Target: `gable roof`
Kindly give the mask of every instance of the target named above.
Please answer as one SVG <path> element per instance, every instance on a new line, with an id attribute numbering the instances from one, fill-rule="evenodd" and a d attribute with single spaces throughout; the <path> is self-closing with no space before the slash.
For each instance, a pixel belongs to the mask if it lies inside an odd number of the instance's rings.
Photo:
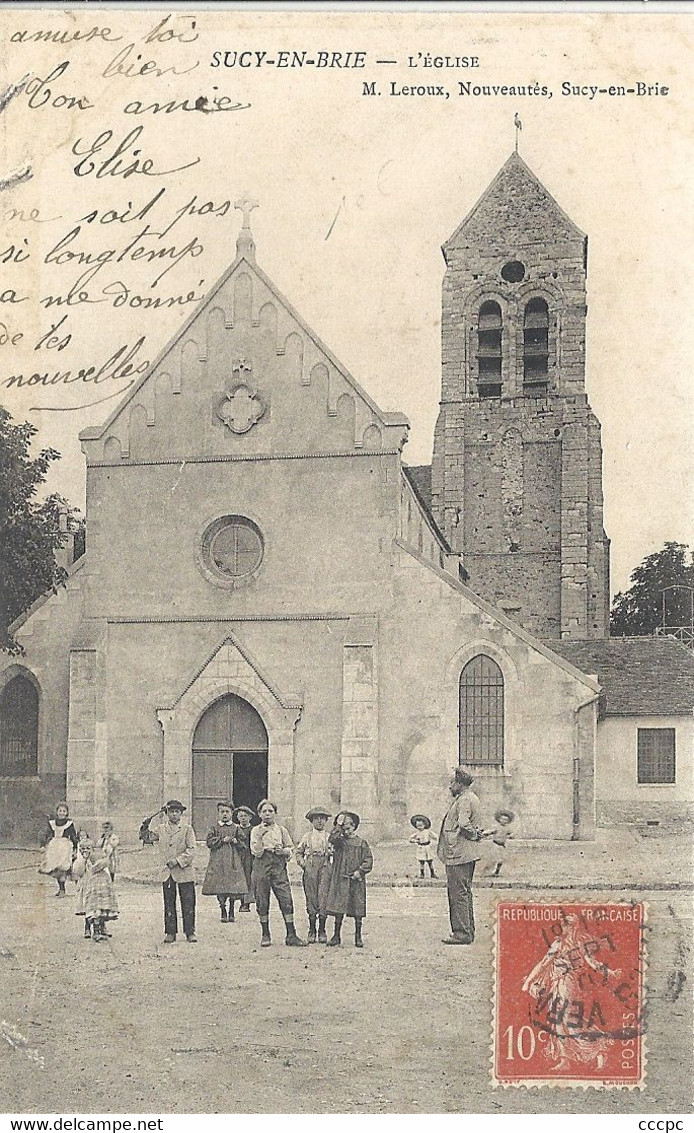
<path id="1" fill-rule="evenodd" d="M 431 506 L 432 501 L 431 486 L 431 466 L 420 466 L 410 467 L 403 463 L 400 468 L 407 482 L 410 486 L 417 502 L 423 513 L 427 522 L 446 553 L 451 553 L 451 547 L 446 537 L 435 519 Z M 427 484 L 427 470 L 429 474 Z"/>
<path id="2" fill-rule="evenodd" d="M 547 641 L 548 646 L 584 672 L 597 675 L 604 690 L 606 715 L 677 715 L 690 714 L 694 708 L 694 655 L 672 637 L 614 637 L 600 640 L 571 640 Z"/>
<path id="3" fill-rule="evenodd" d="M 547 642 L 535 637 L 501 611 L 483 599 L 466 585 L 452 577 L 448 572 L 442 569 L 419 553 L 401 539 L 395 538 L 394 544 L 423 567 L 434 574 L 449 587 L 462 595 L 474 606 L 565 672 L 587 687 L 594 695 L 588 703 L 592 703 L 600 691 L 599 682 L 553 648 L 556 642 Z"/>
<path id="4" fill-rule="evenodd" d="M 477 229 L 483 226 L 484 217 L 494 213 L 494 235 L 500 242 L 509 236 L 517 245 L 519 227 L 525 221 L 528 232 L 539 228 L 535 240 L 545 241 L 549 227 L 557 237 L 572 240 L 586 240 L 585 235 L 573 222 L 517 152 L 512 152 L 491 183 L 443 246 L 444 251 L 458 242 L 460 237 L 477 239 Z M 489 233 L 484 229 L 483 236 L 489 243 Z"/>
<path id="5" fill-rule="evenodd" d="M 8 628 L 12 634 L 20 628 L 31 618 L 34 613 L 48 602 L 55 598 L 59 598 L 65 594 L 67 589 L 67 583 L 82 567 L 86 560 L 86 551 L 66 569 L 67 577 L 65 583 L 60 585 L 55 589 L 50 589 L 38 597 L 28 608 L 15 618 Z"/>
<path id="6" fill-rule="evenodd" d="M 80 440 L 94 440 L 102 437 L 153 374 L 169 352 L 186 334 L 217 293 L 242 264 L 246 270 L 252 271 L 295 321 L 307 336 L 311 338 L 318 349 L 332 364 L 358 396 L 384 425 L 399 425 L 409 429 L 410 421 L 403 413 L 382 411 L 346 368 L 339 361 L 256 263 L 254 257 L 238 253 L 234 260 L 165 345 L 138 380 L 128 389 L 111 414 L 101 426 L 89 426 L 79 433 Z"/>
<path id="7" fill-rule="evenodd" d="M 419 500 L 431 517 L 432 512 L 432 465 L 412 466 L 403 464 L 403 469 Z"/>

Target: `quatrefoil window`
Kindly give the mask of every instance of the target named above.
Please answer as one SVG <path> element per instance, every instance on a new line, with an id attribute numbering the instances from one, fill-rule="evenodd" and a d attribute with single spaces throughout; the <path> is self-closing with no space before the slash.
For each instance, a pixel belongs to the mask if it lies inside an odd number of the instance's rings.
<path id="1" fill-rule="evenodd" d="M 243 434 L 249 431 L 262 417 L 266 408 L 264 400 L 252 386 L 245 382 L 241 382 L 232 386 L 218 404 L 216 412 L 220 420 L 235 434 Z"/>

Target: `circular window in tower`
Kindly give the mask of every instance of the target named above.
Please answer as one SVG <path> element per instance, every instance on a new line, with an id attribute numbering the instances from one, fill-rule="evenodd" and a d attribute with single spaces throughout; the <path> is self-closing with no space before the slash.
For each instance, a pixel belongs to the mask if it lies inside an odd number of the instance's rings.
<path id="1" fill-rule="evenodd" d="M 263 556 L 264 545 L 260 530 L 253 521 L 244 516 L 228 515 L 218 519 L 207 527 L 202 538 L 200 564 L 207 577 L 220 584 L 230 586 L 251 576 L 260 566 Z"/>
<path id="2" fill-rule="evenodd" d="M 514 260 L 505 264 L 501 270 L 501 276 L 506 282 L 513 283 L 519 283 L 524 279 L 525 273 L 525 265 L 519 261 Z"/>

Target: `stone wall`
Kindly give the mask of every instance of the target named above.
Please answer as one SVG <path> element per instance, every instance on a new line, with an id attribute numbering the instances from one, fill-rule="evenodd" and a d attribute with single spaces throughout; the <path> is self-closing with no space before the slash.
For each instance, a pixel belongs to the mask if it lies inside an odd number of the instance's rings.
<path id="1" fill-rule="evenodd" d="M 466 662 L 481 652 L 489 656 L 500 666 L 504 679 L 504 767 L 473 767 L 485 824 L 492 821 L 495 808 L 504 803 L 516 811 L 518 836 L 533 838 L 591 838 L 595 820 L 593 771 L 596 707 L 595 684 L 556 663 L 553 655 L 476 603 L 468 590 L 403 547 L 395 563 L 392 607 L 385 612 L 380 625 L 380 708 L 379 807 L 384 837 L 401 837 L 408 815 L 419 811 L 438 818 L 446 808 L 451 769 L 458 764 L 459 710 L 459 680 Z M 573 783 L 578 769 L 581 805 L 576 827 L 573 822 Z M 588 702 L 578 723 L 576 709 Z"/>

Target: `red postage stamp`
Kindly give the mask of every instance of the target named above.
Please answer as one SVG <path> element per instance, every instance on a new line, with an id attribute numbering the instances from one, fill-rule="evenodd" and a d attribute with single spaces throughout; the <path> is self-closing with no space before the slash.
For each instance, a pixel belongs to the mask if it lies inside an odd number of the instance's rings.
<path id="1" fill-rule="evenodd" d="M 643 1087 L 645 1079 L 645 904 L 595 903 L 568 904 L 512 901 L 500 901 L 496 907 L 493 1042 L 493 1085 L 631 1087 Z"/>

